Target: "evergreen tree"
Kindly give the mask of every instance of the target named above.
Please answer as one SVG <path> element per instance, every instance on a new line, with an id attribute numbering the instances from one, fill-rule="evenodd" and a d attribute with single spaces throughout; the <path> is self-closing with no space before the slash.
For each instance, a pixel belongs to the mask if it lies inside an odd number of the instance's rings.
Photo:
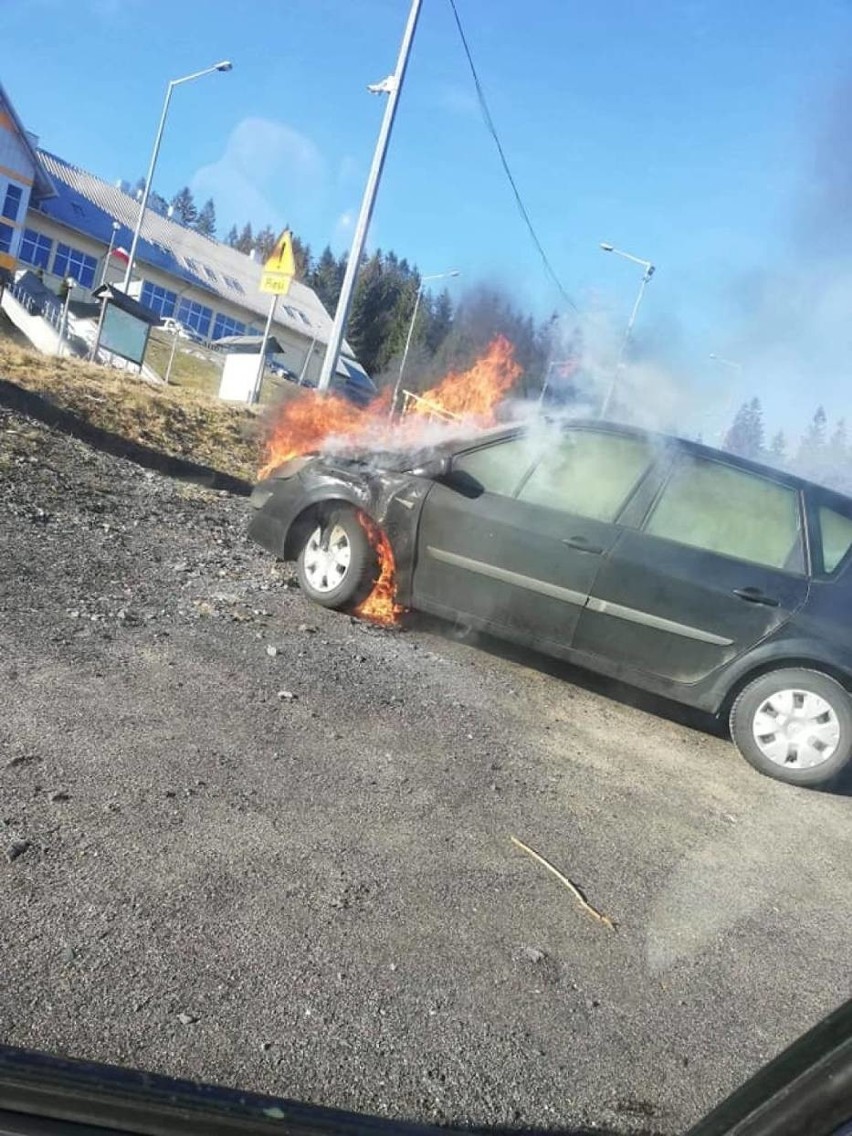
<path id="1" fill-rule="evenodd" d="M 782 465 L 786 462 L 787 454 L 787 444 L 785 435 L 783 431 L 778 431 L 773 437 L 770 445 L 769 454 L 774 465 Z"/>
<path id="2" fill-rule="evenodd" d="M 726 435 L 723 444 L 723 449 L 740 456 L 756 459 L 760 457 L 764 446 L 764 430 L 762 409 L 759 399 L 755 397 L 740 407 L 729 430 Z"/>
<path id="3" fill-rule="evenodd" d="M 256 259 L 262 262 L 266 260 L 271 254 L 277 239 L 277 235 L 268 224 L 262 229 L 255 234 L 254 242 L 254 246 L 256 250 Z"/>
<path id="4" fill-rule="evenodd" d="M 451 329 L 453 321 L 453 305 L 448 291 L 444 288 L 434 300 L 429 296 L 428 309 L 428 319 L 424 338 L 425 346 L 430 355 L 434 355 L 438 351 Z"/>
<path id="5" fill-rule="evenodd" d="M 197 220 L 199 215 L 190 188 L 185 185 L 171 201 L 171 205 L 174 211 L 174 219 L 185 225 L 192 226 Z"/>
<path id="6" fill-rule="evenodd" d="M 239 234 L 236 225 L 232 225 L 225 239 L 225 243 L 232 248 L 236 248 L 239 240 Z"/>
<path id="7" fill-rule="evenodd" d="M 304 281 L 310 275 L 312 258 L 310 246 L 302 242 L 299 237 L 294 234 L 292 240 L 293 250 L 296 267 L 296 279 Z"/>
<path id="8" fill-rule="evenodd" d="M 828 448 L 828 457 L 831 465 L 839 468 L 845 466 L 849 460 L 848 436 L 845 418 L 840 418 L 831 437 Z"/>
<path id="9" fill-rule="evenodd" d="M 801 476 L 814 481 L 823 481 L 827 471 L 829 450 L 826 439 L 827 425 L 827 417 L 823 407 L 819 406 L 801 440 L 797 451 L 793 468 Z"/>
<path id="10" fill-rule="evenodd" d="M 254 239 L 251 222 L 249 222 L 244 225 L 234 246 L 239 251 L 245 254 L 249 254 L 254 247 Z"/>
<path id="11" fill-rule="evenodd" d="M 194 225 L 195 230 L 203 235 L 212 239 L 215 237 L 216 229 L 216 220 L 214 203 L 212 199 L 208 199 L 204 204 L 199 212 Z"/>
<path id="12" fill-rule="evenodd" d="M 318 260 L 312 266 L 306 279 L 307 284 L 314 290 L 325 309 L 333 316 L 336 310 L 345 271 L 345 262 L 342 257 L 339 261 L 334 255 L 330 246 L 325 246 Z"/>

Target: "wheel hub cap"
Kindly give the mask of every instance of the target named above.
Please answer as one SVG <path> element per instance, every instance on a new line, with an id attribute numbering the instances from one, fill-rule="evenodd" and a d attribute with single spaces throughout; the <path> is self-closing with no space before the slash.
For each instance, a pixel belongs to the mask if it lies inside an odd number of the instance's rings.
<path id="1" fill-rule="evenodd" d="M 835 752 L 840 742 L 840 727 L 836 712 L 827 700 L 813 692 L 789 689 L 776 692 L 763 701 L 755 714 L 753 722 L 753 734 L 760 751 L 771 761 L 787 768 L 807 769 L 817 766 L 829 760 Z"/>
<path id="2" fill-rule="evenodd" d="M 322 526 L 317 527 L 311 536 L 305 548 L 303 563 L 306 577 L 317 592 L 329 592 L 338 587 L 345 577 L 351 562 L 351 547 L 345 530 L 339 525 L 335 525 L 325 536 Z"/>

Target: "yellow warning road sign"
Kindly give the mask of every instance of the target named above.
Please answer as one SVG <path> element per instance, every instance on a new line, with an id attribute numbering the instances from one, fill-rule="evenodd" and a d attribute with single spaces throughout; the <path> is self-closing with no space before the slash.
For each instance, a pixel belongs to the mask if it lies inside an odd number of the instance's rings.
<path id="1" fill-rule="evenodd" d="M 264 264 L 260 285 L 261 292 L 279 295 L 287 294 L 295 274 L 295 259 L 293 251 L 292 234 L 290 230 L 285 229 L 278 238 L 270 255 Z"/>

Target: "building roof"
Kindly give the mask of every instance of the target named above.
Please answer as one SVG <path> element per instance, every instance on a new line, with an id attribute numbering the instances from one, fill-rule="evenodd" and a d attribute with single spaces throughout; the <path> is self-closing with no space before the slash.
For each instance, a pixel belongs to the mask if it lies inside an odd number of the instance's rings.
<path id="1" fill-rule="evenodd" d="M 28 152 L 32 162 L 34 179 L 34 183 L 31 197 L 42 198 L 52 197 L 57 192 L 50 178 L 40 163 L 36 143 L 33 137 L 24 127 L 6 91 L 0 82 L 0 102 L 12 120 L 19 135 L 22 144 Z"/>
<path id="2" fill-rule="evenodd" d="M 264 320 L 268 312 L 270 297 L 258 291 L 262 265 L 249 256 L 148 209 L 145 214 L 136 256 L 137 272 L 147 264 L 207 292 L 213 305 L 217 297 L 233 303 Z M 121 225 L 115 240 L 116 246 L 129 249 L 138 216 L 139 204 L 135 197 L 50 153 L 39 150 L 40 166 L 56 188 L 56 197 L 40 204 L 37 211 L 108 246 L 112 233 L 112 221 Z M 313 291 L 301 282 L 293 281 L 289 293 L 279 299 L 274 323 L 292 328 L 303 336 L 325 344 L 330 336 L 332 320 Z M 345 343 L 344 351 L 351 356 L 351 349 Z"/>

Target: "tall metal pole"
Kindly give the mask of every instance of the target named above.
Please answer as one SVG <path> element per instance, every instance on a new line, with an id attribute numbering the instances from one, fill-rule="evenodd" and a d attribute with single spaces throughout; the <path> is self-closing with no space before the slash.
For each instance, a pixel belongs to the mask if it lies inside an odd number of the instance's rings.
<path id="1" fill-rule="evenodd" d="M 305 381 L 310 363 L 312 359 L 315 347 L 317 342 L 317 338 L 313 337 L 307 350 L 303 364 L 299 374 L 297 382 L 301 386 Z"/>
<path id="2" fill-rule="evenodd" d="M 173 90 L 177 86 L 215 72 L 226 72 L 232 69 L 231 61 L 223 61 L 213 66 L 169 82 L 167 89 L 146 177 L 145 183 L 122 286 L 122 290 L 127 294 L 129 288 L 142 226 L 152 183 L 167 116 Z"/>
<path id="3" fill-rule="evenodd" d="M 103 267 L 100 284 L 102 287 L 106 282 L 106 278 L 110 260 L 112 253 L 117 233 L 120 226 L 117 221 L 112 221 L 112 230 L 109 244 Z"/>
<path id="4" fill-rule="evenodd" d="M 403 377 L 405 366 L 409 352 L 423 291 L 423 282 L 421 278 L 411 319 L 409 326 L 405 346 L 392 396 L 389 412 L 389 418 L 393 418 L 395 414 Z"/>
<path id="5" fill-rule="evenodd" d="M 272 295 L 266 323 L 262 339 L 259 360 L 255 380 L 249 401 L 249 405 L 254 405 L 259 399 L 266 360 L 266 349 L 270 335 L 271 328 L 278 299 L 278 293 Z"/>
<path id="6" fill-rule="evenodd" d="M 412 0 L 395 71 L 379 88 L 389 94 L 353 238 L 331 334 L 327 346 L 317 387 L 319 391 L 327 390 L 335 373 L 351 306 L 354 289 L 388 145 L 421 6 L 421 0 Z"/>
<path id="7" fill-rule="evenodd" d="M 175 83 L 169 82 L 167 89 L 147 173 L 136 224 L 133 235 L 126 268 L 122 286 L 122 290 L 127 294 L 130 284 L 143 222 L 163 134 L 171 98 Z"/>
<path id="8" fill-rule="evenodd" d="M 73 290 L 76 286 L 76 281 L 69 276 L 65 281 L 68 290 L 67 290 L 62 309 L 61 318 L 59 340 L 57 350 L 57 357 L 61 356 L 63 353 L 68 354 L 67 347 L 67 342 L 70 303 Z"/>
<path id="9" fill-rule="evenodd" d="M 627 347 L 631 338 L 633 329 L 646 287 L 654 272 L 654 265 L 648 265 L 642 278 L 639 289 L 622 341 L 612 379 L 600 412 L 600 417 L 604 418 L 609 411 L 624 363 L 624 359 Z"/>

